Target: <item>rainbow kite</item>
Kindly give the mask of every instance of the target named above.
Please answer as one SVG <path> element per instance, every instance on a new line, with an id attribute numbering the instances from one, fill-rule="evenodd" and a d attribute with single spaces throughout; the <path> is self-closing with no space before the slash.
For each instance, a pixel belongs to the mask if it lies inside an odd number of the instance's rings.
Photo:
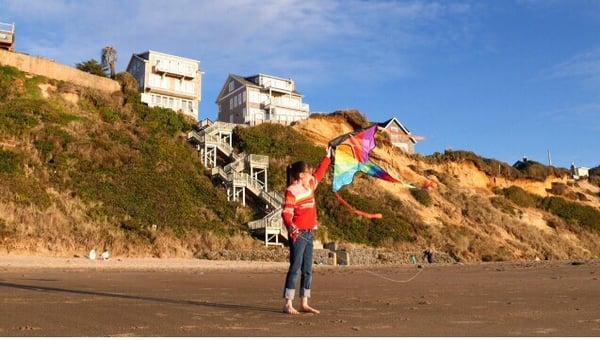
<path id="1" fill-rule="evenodd" d="M 381 218 L 382 214 L 374 214 L 368 213 L 358 210 L 342 199 L 338 192 L 343 186 L 352 183 L 354 176 L 359 172 L 391 182 L 399 182 L 379 166 L 369 160 L 369 154 L 375 147 L 375 134 L 377 130 L 377 124 L 361 131 L 347 134 L 338 137 L 328 143 L 334 149 L 333 184 L 333 191 L 338 199 L 353 212 L 359 215 L 369 218 Z"/>

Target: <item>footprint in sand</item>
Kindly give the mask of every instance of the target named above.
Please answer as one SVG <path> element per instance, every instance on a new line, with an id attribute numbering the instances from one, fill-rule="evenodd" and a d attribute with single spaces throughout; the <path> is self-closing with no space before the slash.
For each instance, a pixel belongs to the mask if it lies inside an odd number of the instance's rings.
<path id="1" fill-rule="evenodd" d="M 339 319 L 335 320 L 330 320 L 331 324 L 332 323 L 340 324 L 347 323 L 347 321 L 342 319 Z"/>

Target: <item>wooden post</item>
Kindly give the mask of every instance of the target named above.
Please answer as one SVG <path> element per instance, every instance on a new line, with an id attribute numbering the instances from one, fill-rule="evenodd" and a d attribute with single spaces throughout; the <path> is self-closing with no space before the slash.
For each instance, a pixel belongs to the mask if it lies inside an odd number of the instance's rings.
<path id="1" fill-rule="evenodd" d="M 214 147 L 213 158 L 213 167 L 216 167 L 217 165 L 217 149 L 218 148 Z"/>

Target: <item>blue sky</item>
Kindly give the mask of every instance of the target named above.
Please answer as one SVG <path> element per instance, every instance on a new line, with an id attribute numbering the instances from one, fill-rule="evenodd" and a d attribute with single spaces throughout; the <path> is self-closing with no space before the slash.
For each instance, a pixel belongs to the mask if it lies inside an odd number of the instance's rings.
<path id="1" fill-rule="evenodd" d="M 132 53 L 152 49 L 200 60 L 204 75 L 201 116 L 215 118 L 216 112 L 215 98 L 229 72 L 245 75 L 265 73 L 294 78 L 312 111 L 329 111 L 355 107 L 376 122 L 396 115 L 413 133 L 427 137 L 417 145 L 417 151 L 428 154 L 449 148 L 471 150 L 479 154 L 511 163 L 524 156 L 546 163 L 546 149 L 551 149 L 554 165 L 569 166 L 573 160 L 579 165 L 596 166 L 600 164 L 600 1 L 507 0 L 501 1 L 310 1 L 303 0 L 225 1 L 13 1 L 0 0 L 0 22 L 17 22 L 17 50 L 34 55 L 42 55 L 67 64 L 98 57 L 100 49 L 109 43 L 118 49 L 118 69 L 124 70 Z"/>

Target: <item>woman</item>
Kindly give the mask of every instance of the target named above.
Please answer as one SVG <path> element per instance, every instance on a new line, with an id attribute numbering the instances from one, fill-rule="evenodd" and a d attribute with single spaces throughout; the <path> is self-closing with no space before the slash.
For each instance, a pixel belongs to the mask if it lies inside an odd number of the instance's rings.
<path id="1" fill-rule="evenodd" d="M 284 223 L 288 231 L 290 248 L 290 266 L 286 276 L 284 294 L 285 304 L 283 309 L 284 313 L 293 314 L 299 314 L 299 311 L 317 314 L 320 312 L 308 305 L 312 278 L 313 246 L 313 232 L 317 227 L 317 213 L 314 192 L 318 184 L 323 178 L 331 162 L 331 147 L 328 147 L 326 157 L 321 162 L 314 174 L 304 161 L 295 162 L 287 167 L 287 187 L 282 215 Z M 298 272 L 301 272 L 300 293 L 301 305 L 299 310 L 294 309 L 292 302 L 294 298 Z"/>

